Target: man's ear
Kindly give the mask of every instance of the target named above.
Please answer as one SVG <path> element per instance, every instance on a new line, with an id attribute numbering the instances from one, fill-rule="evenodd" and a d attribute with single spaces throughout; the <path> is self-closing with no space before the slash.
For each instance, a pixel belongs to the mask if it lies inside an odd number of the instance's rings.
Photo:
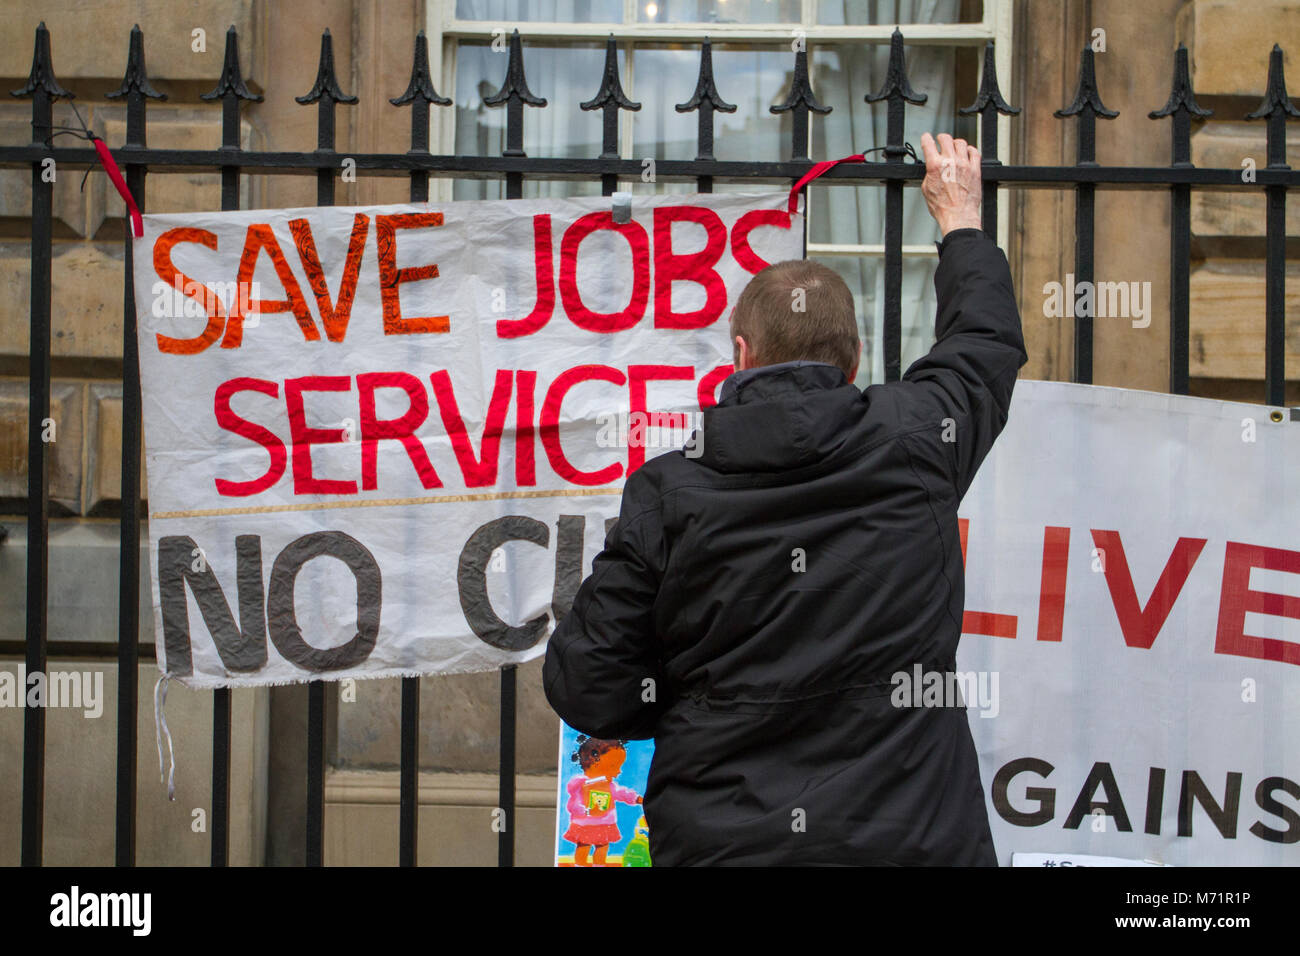
<path id="1" fill-rule="evenodd" d="M 859 346 L 857 359 L 856 359 L 848 376 L 848 381 L 851 383 L 855 381 L 857 376 L 863 350 L 863 341 L 859 338 Z"/>
<path id="2" fill-rule="evenodd" d="M 743 336 L 736 336 L 734 340 L 735 346 L 735 371 L 752 368 L 755 366 L 755 355 Z"/>

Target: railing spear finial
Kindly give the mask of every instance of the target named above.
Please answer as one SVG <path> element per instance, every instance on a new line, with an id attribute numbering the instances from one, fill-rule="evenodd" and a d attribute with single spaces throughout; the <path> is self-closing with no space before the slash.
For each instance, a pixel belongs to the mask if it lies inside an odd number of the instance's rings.
<path id="1" fill-rule="evenodd" d="M 486 105 L 498 105 L 513 99 L 523 103 L 537 107 L 547 106 L 547 99 L 535 96 L 528 86 L 522 53 L 522 43 L 517 27 L 510 38 L 509 55 L 506 77 L 500 90 L 483 100 Z"/>
<path id="2" fill-rule="evenodd" d="M 343 93 L 336 76 L 331 33 L 327 27 L 322 34 L 318 73 L 313 87 L 306 95 L 295 97 L 295 101 L 304 105 L 316 102 L 323 98 L 338 103 L 356 104 L 358 100 L 355 95 L 350 96 Z"/>
<path id="3" fill-rule="evenodd" d="M 1096 79 L 1093 51 L 1090 47 L 1085 47 L 1082 51 L 1076 92 L 1073 101 L 1067 107 L 1055 111 L 1054 115 L 1062 118 L 1083 113 L 1085 109 L 1089 109 L 1095 114 L 1104 118 L 1113 118 L 1119 115 L 1118 111 L 1107 109 L 1101 101 Z"/>
<path id="4" fill-rule="evenodd" d="M 827 114 L 832 111 L 832 107 L 822 105 L 816 98 L 811 86 L 807 58 L 806 48 L 802 46 L 796 52 L 795 68 L 789 92 L 785 100 L 781 104 L 770 106 L 769 111 L 774 114 L 791 112 L 793 121 L 792 144 L 792 159 L 807 158 L 808 122 L 809 112 Z"/>
<path id="5" fill-rule="evenodd" d="M 904 116 L 905 102 L 921 105 L 927 101 L 927 95 L 918 93 L 913 89 L 907 76 L 904 48 L 904 39 L 900 29 L 896 27 L 891 36 L 889 61 L 884 82 L 878 92 L 867 94 L 864 98 L 867 104 L 887 100 L 887 133 L 884 153 L 887 159 L 899 159 L 908 154 L 904 142 Z"/>
<path id="6" fill-rule="evenodd" d="M 904 39 L 900 29 L 896 27 L 890 38 L 890 55 L 885 79 L 880 90 L 875 93 L 865 95 L 865 101 L 869 103 L 897 97 L 917 105 L 923 105 L 927 100 L 927 95 L 918 93 L 911 87 L 906 70 Z"/>
<path id="7" fill-rule="evenodd" d="M 1268 118 L 1277 110 L 1282 110 L 1287 116 L 1300 117 L 1300 112 L 1288 96 L 1284 77 L 1283 52 L 1276 42 L 1271 50 L 1269 71 L 1265 96 L 1263 101 L 1257 109 L 1246 116 L 1247 119 Z"/>
<path id="8" fill-rule="evenodd" d="M 1107 119 L 1113 119 L 1119 115 L 1118 111 L 1108 109 L 1102 103 L 1097 86 L 1092 48 L 1084 46 L 1081 56 L 1078 83 L 1073 101 L 1066 108 L 1055 110 L 1054 115 L 1060 119 L 1077 115 L 1079 119 L 1077 143 L 1077 165 L 1095 165 L 1095 121 L 1098 116 Z"/>
<path id="9" fill-rule="evenodd" d="M 1187 47 L 1181 42 L 1175 53 L 1175 63 L 1173 83 L 1169 97 L 1164 107 L 1150 112 L 1148 118 L 1155 119 L 1172 116 L 1173 128 L 1172 165 L 1176 167 L 1190 167 L 1190 124 L 1192 116 L 1207 117 L 1214 112 L 1197 104 L 1190 78 Z"/>
<path id="10" fill-rule="evenodd" d="M 237 30 L 233 24 L 226 31 L 226 42 L 222 73 L 213 91 L 199 95 L 201 99 L 210 101 L 232 96 L 237 99 L 259 102 L 263 101 L 263 97 L 250 91 L 244 82 L 239 62 Z"/>
<path id="11" fill-rule="evenodd" d="M 986 114 L 989 110 L 1006 115 L 1016 115 L 1021 112 L 1020 108 L 1009 105 L 1002 96 L 997 77 L 995 59 L 995 49 L 993 41 L 988 40 L 984 50 L 980 88 L 974 102 L 969 106 L 958 109 L 960 114 L 967 115 L 975 113 Z"/>
<path id="12" fill-rule="evenodd" d="M 714 133 L 713 128 L 713 111 L 736 112 L 737 106 L 722 99 L 715 83 L 712 62 L 711 40 L 707 35 L 703 40 L 697 85 L 691 98 L 686 103 L 674 105 L 677 112 L 698 111 L 697 150 L 697 161 L 713 160 Z"/>
<path id="13" fill-rule="evenodd" d="M 418 96 L 424 99 L 428 104 L 450 105 L 453 100 L 437 93 L 432 81 L 428 61 L 426 33 L 420 29 L 416 38 L 412 71 L 408 86 L 402 94 L 389 100 L 392 105 L 399 106 L 413 101 Z"/>
<path id="14" fill-rule="evenodd" d="M 49 30 L 42 20 L 37 28 L 31 69 L 27 83 L 20 90 L 11 90 L 11 96 L 24 97 L 40 91 L 52 98 L 74 99 L 76 95 L 61 86 L 56 79 L 53 69 Z"/>
<path id="15" fill-rule="evenodd" d="M 1175 54 L 1175 66 L 1173 83 L 1169 97 L 1164 107 L 1149 113 L 1150 118 L 1155 119 L 1171 115 L 1180 109 L 1194 116 L 1207 117 L 1213 114 L 1213 110 L 1201 107 L 1196 100 L 1190 78 L 1188 52 L 1186 45 L 1180 42 Z"/>
<path id="16" fill-rule="evenodd" d="M 528 87 L 523 60 L 521 39 L 517 27 L 511 35 L 506 76 L 499 91 L 483 99 L 484 105 L 495 106 L 504 103 L 507 107 L 507 143 L 502 155 L 520 157 L 526 155 L 523 149 L 523 106 L 545 107 L 548 103 L 545 98 L 535 96 Z"/>
<path id="17" fill-rule="evenodd" d="M 1283 52 L 1276 42 L 1271 52 L 1268 78 L 1265 96 L 1260 106 L 1247 115 L 1246 119 L 1264 119 L 1268 120 L 1267 135 L 1268 166 L 1272 168 L 1287 168 L 1286 159 L 1285 124 L 1288 117 L 1300 117 L 1300 112 L 1287 94 L 1283 65 Z"/>
<path id="18" fill-rule="evenodd" d="M 146 71 L 142 32 L 137 22 L 133 27 L 130 34 L 128 61 L 123 80 L 118 90 L 105 93 L 107 99 L 116 99 L 124 97 L 133 92 L 155 99 L 163 100 L 167 99 L 166 94 L 157 91 L 150 82 Z"/>
<path id="19" fill-rule="evenodd" d="M 631 101 L 623 90 L 618 70 L 617 45 L 612 32 L 607 39 L 605 60 L 601 87 L 593 99 L 580 103 L 580 108 L 587 111 L 603 108 L 603 141 L 601 159 L 618 158 L 617 127 L 617 117 L 619 110 L 637 111 L 641 110 L 641 103 Z"/>

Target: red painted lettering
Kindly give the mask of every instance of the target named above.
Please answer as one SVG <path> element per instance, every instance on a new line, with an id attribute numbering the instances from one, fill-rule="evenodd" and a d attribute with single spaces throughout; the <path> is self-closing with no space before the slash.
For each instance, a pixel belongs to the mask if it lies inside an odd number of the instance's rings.
<path id="1" fill-rule="evenodd" d="M 377 488 L 377 448 L 379 440 L 392 439 L 400 441 L 416 471 L 424 488 L 431 489 L 443 486 L 422 443 L 415 435 L 415 431 L 426 419 L 428 412 L 428 398 L 418 377 L 402 372 L 360 374 L 356 377 L 360 398 L 360 432 L 362 459 L 362 490 L 373 490 Z M 375 392 L 378 388 L 402 389 L 408 397 L 408 410 L 398 418 L 384 420 L 377 418 Z"/>
<path id="2" fill-rule="evenodd" d="M 664 206 L 655 208 L 653 213 L 654 245 L 655 328 L 696 329 L 707 327 L 720 317 L 726 307 L 727 293 L 722 277 L 715 268 L 726 248 L 727 231 L 720 217 L 710 209 L 696 206 Z M 675 254 L 672 249 L 672 227 L 674 222 L 689 222 L 698 224 L 706 230 L 705 248 L 697 253 Z M 678 313 L 672 309 L 672 287 L 675 282 L 696 282 L 706 290 L 706 303 L 696 311 Z"/>
<path id="3" fill-rule="evenodd" d="M 314 477 L 311 455 L 311 444 L 343 443 L 346 439 L 344 428 L 328 429 L 310 428 L 306 424 L 303 393 L 309 391 L 347 392 L 351 387 L 351 376 L 309 376 L 285 381 L 285 395 L 293 452 L 294 494 L 357 494 L 356 482 L 330 479 L 318 479 Z"/>
<path id="4" fill-rule="evenodd" d="M 383 327 L 385 335 L 424 333 L 445 333 L 450 331 L 449 316 L 402 317 L 400 307 L 399 286 L 403 283 L 439 277 L 438 266 L 434 264 L 399 269 L 396 265 L 396 230 L 443 226 L 443 214 L 434 212 L 376 216 L 376 227 L 379 277 L 383 316 Z"/>
<path id="5" fill-rule="evenodd" d="M 244 481 L 233 481 L 215 478 L 216 491 L 222 496 L 239 497 L 255 495 L 273 486 L 285 472 L 287 461 L 287 452 L 281 440 L 267 428 L 243 418 L 233 412 L 230 406 L 231 397 L 239 391 L 255 391 L 275 399 L 279 398 L 279 386 L 274 382 L 253 378 L 241 377 L 224 382 L 218 387 L 214 397 L 214 410 L 218 424 L 224 429 L 256 443 L 265 448 L 271 458 L 267 470 L 261 477 Z"/>

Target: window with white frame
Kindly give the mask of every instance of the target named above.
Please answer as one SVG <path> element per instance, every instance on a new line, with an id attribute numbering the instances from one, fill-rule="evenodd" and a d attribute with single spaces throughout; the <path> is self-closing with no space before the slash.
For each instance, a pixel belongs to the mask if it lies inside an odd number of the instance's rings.
<path id="1" fill-rule="evenodd" d="M 887 105 L 863 100 L 883 84 L 889 55 L 889 38 L 896 24 L 905 36 L 908 76 L 914 89 L 927 95 L 926 104 L 907 106 L 904 139 L 920 153 L 920 133 L 931 130 L 979 141 L 978 117 L 957 113 L 976 98 L 984 42 L 995 40 L 1001 88 L 1010 90 L 1011 0 L 429 0 L 430 65 L 455 107 L 435 111 L 434 152 L 499 156 L 505 144 L 506 110 L 483 103 L 503 84 L 507 60 L 503 39 L 519 28 L 529 88 L 548 102 L 545 108 L 525 107 L 523 148 L 530 157 L 597 157 L 602 151 L 602 112 L 578 108 L 600 89 L 607 36 L 615 35 L 624 91 L 642 110 L 620 112 L 620 156 L 629 159 L 692 159 L 697 153 L 697 115 L 675 111 L 696 89 L 702 38 L 710 37 L 716 89 L 737 111 L 714 113 L 714 155 L 720 160 L 778 160 L 790 157 L 791 114 L 769 112 L 788 95 L 794 67 L 792 37 L 805 37 L 813 92 L 830 113 L 809 115 L 809 156 L 814 160 L 838 158 L 885 145 Z M 809 187 L 809 256 L 839 271 L 853 292 L 867 351 L 857 385 L 883 381 L 884 186 L 814 186 Z M 907 190 L 904 217 L 902 367 L 924 354 L 933 342 L 935 241 L 940 236 L 916 190 Z M 436 199 L 501 199 L 505 186 L 500 180 L 437 180 Z M 524 197 L 600 195 L 600 181 L 524 179 Z M 620 181 L 619 188 L 633 192 L 692 192 L 693 183 L 644 183 L 639 178 Z M 714 191 L 750 191 L 755 184 L 714 182 Z M 999 139 L 1005 160 L 1008 128 L 1000 118 Z"/>

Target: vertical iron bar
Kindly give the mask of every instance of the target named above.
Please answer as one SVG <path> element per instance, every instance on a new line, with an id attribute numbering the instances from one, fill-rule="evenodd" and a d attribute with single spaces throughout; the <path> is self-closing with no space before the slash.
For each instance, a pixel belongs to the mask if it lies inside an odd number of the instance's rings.
<path id="1" fill-rule="evenodd" d="M 501 667 L 499 680 L 500 692 L 499 723 L 499 783 L 498 804 L 502 815 L 501 828 L 498 834 L 498 867 L 513 867 L 515 851 L 516 799 L 515 773 L 517 740 L 516 735 L 516 666 L 512 664 Z M 523 155 L 522 142 L 522 117 L 523 101 L 517 94 L 509 97 L 507 113 L 507 149 L 504 155 Z M 506 199 L 521 199 L 523 178 L 521 173 L 507 173 Z"/>
<path id="2" fill-rule="evenodd" d="M 501 828 L 498 832 L 498 866 L 513 866 L 515 845 L 516 687 L 516 664 L 502 666 L 500 673 L 500 698 L 499 807 Z M 526 156 L 523 147 L 523 105 L 545 107 L 547 100 L 531 93 L 527 84 L 522 53 L 522 43 L 517 28 L 511 36 L 506 77 L 500 90 L 484 99 L 485 105 L 493 106 L 505 103 L 507 107 L 506 147 L 502 156 Z M 506 199 L 522 199 L 523 173 L 510 171 L 506 176 Z"/>
<path id="3" fill-rule="evenodd" d="M 399 866 L 414 867 L 418 862 L 419 806 L 420 697 L 421 678 L 405 677 L 401 680 L 399 834 Z M 429 153 L 431 104 L 427 99 L 417 98 L 412 104 L 411 148 L 413 152 Z M 410 175 L 410 198 L 412 202 L 427 202 L 429 198 L 429 178 L 427 170 L 413 170 Z"/>
<path id="4" fill-rule="evenodd" d="M 1092 283 L 1094 267 L 1094 232 L 1095 188 L 1093 184 L 1081 183 L 1076 185 L 1075 263 L 1075 288 Z M 1093 376 L 1093 315 L 1076 315 L 1074 329 L 1074 359 L 1072 380 L 1076 383 L 1091 384 Z"/>
<path id="5" fill-rule="evenodd" d="M 1190 391 L 1190 185 L 1178 184 L 1171 187 L 1171 271 L 1170 304 L 1171 310 L 1170 333 L 1170 393 L 1184 395 Z M 1190 134 L 1191 114 L 1187 108 L 1180 108 L 1173 113 L 1172 167 L 1190 166 Z M 1181 64 L 1183 77 L 1187 76 L 1187 50 L 1182 46 L 1176 54 L 1176 75 Z"/>
<path id="6" fill-rule="evenodd" d="M 1170 366 L 1169 389 L 1171 394 L 1187 395 L 1190 388 L 1190 334 L 1189 330 L 1190 312 L 1190 186 L 1183 184 L 1171 186 L 1170 268 L 1170 305 L 1169 358 Z"/>
<path id="7" fill-rule="evenodd" d="M 229 817 L 231 714 L 231 692 L 229 688 L 218 688 L 213 691 L 211 851 L 211 867 L 224 867 L 229 864 Z"/>
<path id="8" fill-rule="evenodd" d="M 978 112 L 981 120 L 980 148 L 982 161 L 981 168 L 1001 165 L 998 155 L 998 114 L 1017 115 L 1021 109 L 1009 105 L 1002 97 L 997 79 L 994 42 L 990 40 L 985 44 L 980 88 L 973 104 L 958 111 L 962 116 Z M 998 229 L 997 183 L 984 177 L 982 187 L 982 230 L 996 241 Z"/>
<path id="9" fill-rule="evenodd" d="M 1265 402 L 1278 406 L 1285 404 L 1285 244 L 1286 237 L 1285 212 L 1287 188 L 1280 185 L 1268 185 L 1266 189 L 1266 255 Z M 1286 110 L 1275 107 L 1267 120 L 1267 152 L 1269 169 L 1290 169 L 1286 162 Z"/>
<path id="10" fill-rule="evenodd" d="M 51 366 L 52 206 L 53 182 L 46 178 L 43 161 L 32 162 L 32 221 L 30 299 L 30 358 L 29 381 L 26 620 L 25 668 L 27 677 L 46 671 L 48 607 L 49 460 L 43 434 L 50 416 Z M 21 865 L 28 866 L 42 865 L 45 780 L 45 707 L 25 707 L 24 712 L 24 734 Z M 72 96 L 57 86 L 50 61 L 49 33 L 43 23 L 38 27 L 31 79 L 25 92 L 32 93 L 33 145 L 46 145 L 52 130 L 52 103 L 57 95 Z"/>
<path id="11" fill-rule="evenodd" d="M 129 215 L 126 222 L 124 308 L 120 543 L 119 592 L 117 755 L 115 865 L 131 866 L 135 865 L 138 692 L 139 591 L 141 430 L 141 401 L 134 289 L 134 263 Z M 146 166 L 128 163 L 125 173 L 128 188 L 143 213 L 145 200 L 144 189 Z M 128 144 L 144 147 L 145 143 L 132 143 L 131 131 L 136 103 L 128 104 Z M 138 128 L 143 132 L 143 114 Z"/>
<path id="12" fill-rule="evenodd" d="M 399 865 L 405 867 L 415 867 L 418 861 L 418 818 L 419 802 L 418 781 L 420 734 L 420 689 L 421 681 L 419 677 L 403 677 L 401 684 L 401 724 L 399 834 Z"/>
<path id="13" fill-rule="evenodd" d="M 884 259 L 884 310 L 883 341 L 885 382 L 898 381 L 901 377 L 901 297 L 902 263 L 903 197 L 903 181 L 892 179 L 886 182 L 885 248 Z M 894 106 L 891 102 L 890 113 L 894 113 Z M 888 126 L 893 129 L 892 117 Z"/>
<path id="14" fill-rule="evenodd" d="M 714 135 L 712 117 L 714 107 L 706 97 L 701 103 L 699 108 L 697 136 L 701 155 L 697 158 L 715 159 L 713 152 L 713 139 Z M 702 175 L 697 178 L 697 191 L 702 194 L 712 193 L 713 177 L 709 175 Z"/>
<path id="15" fill-rule="evenodd" d="M 809 113 L 813 111 L 823 114 L 831 113 L 831 108 L 821 105 L 817 100 L 812 90 L 809 77 L 806 46 L 801 43 L 796 50 L 795 63 L 790 92 L 782 103 L 768 107 L 774 115 L 790 111 L 792 120 L 791 160 L 808 160 L 809 130 Z M 807 258 L 808 226 L 808 191 L 806 187 L 803 191 L 805 198 L 805 211 L 802 233 L 802 257 Z M 792 181 L 792 188 L 798 180 Z"/>
<path id="16" fill-rule="evenodd" d="M 886 199 L 884 270 L 885 285 L 883 327 L 884 372 L 886 383 L 901 379 L 901 302 L 903 222 L 903 180 L 890 178 L 885 181 Z M 928 96 L 914 92 L 906 74 L 904 39 L 898 27 L 891 35 L 889 61 L 885 79 L 881 89 L 864 97 L 868 104 L 887 99 L 887 133 L 884 151 L 886 162 L 901 163 L 907 154 L 904 138 L 905 103 L 924 104 Z"/>
<path id="17" fill-rule="evenodd" d="M 312 867 L 323 866 L 325 747 L 325 680 L 310 681 L 308 689 L 306 849 L 306 865 Z M 322 95 L 318 102 L 318 152 L 334 152 L 334 101 L 329 95 Z M 317 206 L 333 206 L 335 199 L 335 170 L 329 167 L 320 167 L 317 171 Z"/>
<path id="18" fill-rule="evenodd" d="M 326 704 L 326 680 L 317 679 L 308 684 L 307 744 L 307 792 L 305 852 L 307 867 L 323 866 Z M 336 79 L 331 32 L 327 29 L 322 33 L 318 73 L 314 86 L 308 93 L 294 99 L 300 104 L 317 103 L 317 155 L 335 156 L 336 134 L 335 107 L 338 102 L 357 103 L 357 98 L 343 93 Z M 335 180 L 336 164 L 317 167 L 317 206 L 326 207 L 335 205 Z"/>
<path id="19" fill-rule="evenodd" d="M 1266 288 L 1265 370 L 1266 402 L 1271 405 L 1280 406 L 1285 404 L 1285 282 L 1286 272 L 1285 251 L 1286 229 L 1285 214 L 1287 187 L 1280 185 L 1266 186 Z"/>
<path id="20" fill-rule="evenodd" d="M 891 179 L 885 183 L 886 197 L 884 273 L 884 310 L 883 341 L 885 382 L 893 382 L 901 379 L 901 292 L 902 270 L 903 192 L 903 180 Z M 900 161 L 903 154 L 904 102 L 900 96 L 891 96 L 887 106 L 887 145 L 885 154 L 888 159 Z"/>
<path id="21" fill-rule="evenodd" d="M 212 867 L 225 867 L 229 861 L 229 808 L 232 694 L 228 687 L 213 690 L 211 863 Z M 260 101 L 263 97 L 251 93 L 244 84 L 239 65 L 236 29 L 232 25 L 227 31 L 222 73 L 214 90 L 199 96 L 209 102 L 220 98 L 222 105 L 222 150 L 232 152 L 241 149 L 240 126 L 240 99 Z M 240 209 L 240 167 L 233 165 L 221 165 L 221 207 L 224 212 Z"/>
<path id="22" fill-rule="evenodd" d="M 516 665 L 510 663 L 500 669 L 499 750 L 499 782 L 498 807 L 502 815 L 501 828 L 498 834 L 498 867 L 514 867 L 515 857 L 516 796 L 516 757 L 517 737 L 516 704 L 517 692 Z M 507 173 L 506 199 L 522 199 L 522 173 Z"/>
<path id="23" fill-rule="evenodd" d="M 1286 187 L 1282 185 L 1267 185 L 1266 190 L 1266 278 L 1265 379 L 1266 403 L 1274 405 L 1285 405 L 1285 219 Z M 1267 157 L 1269 170 L 1289 170 L 1286 160 L 1286 117 L 1300 117 L 1300 112 L 1291 101 L 1286 90 L 1283 65 L 1283 50 L 1275 43 L 1271 52 L 1266 94 L 1260 107 L 1247 115 L 1247 119 L 1267 118 Z"/>
<path id="24" fill-rule="evenodd" d="M 229 814 L 230 758 L 232 702 L 230 688 L 217 688 L 213 693 L 211 800 L 212 804 L 210 862 L 212 867 L 226 867 L 229 860 Z M 233 92 L 228 92 L 223 99 L 222 121 L 223 135 L 222 149 L 239 149 L 239 102 Z M 234 166 L 222 166 L 221 210 L 235 210 L 239 208 L 239 168 Z"/>
<path id="25" fill-rule="evenodd" d="M 421 681 L 419 677 L 404 677 L 401 684 L 400 771 L 399 800 L 399 866 L 416 867 L 418 860 L 419 791 L 418 784 L 420 737 L 420 695 Z M 432 104 L 450 105 L 451 100 L 436 93 L 430 74 L 427 53 L 427 38 L 422 30 L 416 36 L 412 73 L 406 92 L 390 101 L 393 105 L 411 104 L 411 154 L 429 154 L 430 130 L 430 109 Z M 427 202 L 429 197 L 429 177 L 427 171 L 415 169 L 410 172 L 410 198 L 412 202 Z"/>
<path id="26" fill-rule="evenodd" d="M 1190 185 L 1174 183 L 1171 187 L 1170 265 L 1169 389 L 1172 394 L 1184 395 L 1189 393 L 1190 229 Z M 1148 113 L 1151 120 L 1167 116 L 1172 117 L 1171 168 L 1191 168 L 1190 133 L 1192 116 L 1209 117 L 1213 112 L 1197 105 L 1191 84 L 1187 48 L 1181 43 L 1175 53 L 1173 82 L 1169 99 L 1164 108 Z"/>
<path id="27" fill-rule="evenodd" d="M 115 821 L 115 864 L 122 868 L 136 865 L 136 835 L 139 675 L 138 654 L 139 632 L 141 487 L 141 402 L 134 275 L 132 227 L 129 212 L 125 219 L 125 268 L 123 318 L 123 371 L 119 593 L 118 686 Z M 142 33 L 137 23 L 131 31 L 127 70 L 119 90 L 107 94 L 108 99 L 126 98 L 126 146 L 146 148 L 146 108 L 147 98 L 166 98 L 149 84 L 145 67 Z M 145 208 L 146 164 L 127 163 L 125 173 L 128 188 L 142 214 Z"/>
<path id="28" fill-rule="evenodd" d="M 697 122 L 697 161 L 711 162 L 715 159 L 713 151 L 714 143 L 713 115 L 715 110 L 723 112 L 735 112 L 738 107 L 723 100 L 717 90 L 713 73 L 711 41 L 707 35 L 702 42 L 700 66 L 696 88 L 692 96 L 686 103 L 674 106 L 677 112 L 698 111 Z M 701 193 L 711 193 L 713 176 L 700 174 L 697 178 L 697 190 Z"/>
<path id="29" fill-rule="evenodd" d="M 411 151 L 429 153 L 429 105 L 426 101 L 422 107 L 412 107 L 412 118 Z M 417 170 L 411 171 L 411 201 L 428 201 L 429 187 L 429 176 L 427 170 Z"/>
<path id="30" fill-rule="evenodd" d="M 985 109 L 981 117 L 981 166 L 1001 165 L 997 156 L 998 142 L 998 113 L 992 109 Z M 998 231 L 998 193 L 996 181 L 982 180 L 982 230 L 996 242 Z"/>
<path id="31" fill-rule="evenodd" d="M 1094 271 L 1095 184 L 1079 182 L 1076 186 L 1075 260 L 1075 289 L 1086 283 L 1093 284 Z M 1075 315 L 1073 379 L 1075 383 L 1091 384 L 1093 379 L 1093 315 Z M 1078 128 L 1077 165 L 1095 165 L 1095 117 L 1091 105 L 1084 108 L 1079 117 Z"/>
<path id="32" fill-rule="evenodd" d="M 306 867 L 319 867 L 323 866 L 323 828 L 325 755 L 324 738 L 325 714 L 325 681 L 313 679 L 308 686 L 307 769 L 306 845 Z"/>
<path id="33" fill-rule="evenodd" d="M 1092 48 L 1084 47 L 1081 56 L 1078 84 L 1074 100 L 1069 106 L 1055 112 L 1056 117 L 1078 116 L 1077 133 L 1077 166 L 1095 166 L 1095 122 L 1097 117 L 1111 119 L 1118 115 L 1117 111 L 1107 109 L 1101 101 L 1097 88 Z M 1095 184 L 1079 182 L 1076 187 L 1075 256 L 1074 274 L 1076 288 L 1093 282 L 1094 261 Z M 1091 385 L 1093 376 L 1093 315 L 1075 315 L 1074 326 L 1073 382 Z"/>
<path id="34" fill-rule="evenodd" d="M 618 118 L 617 108 L 604 110 L 602 121 L 602 135 L 603 141 L 607 146 L 611 141 L 614 145 L 614 158 L 617 158 Z M 607 196 L 611 195 L 616 191 L 617 183 L 617 174 L 602 174 L 602 195 Z M 609 150 L 602 150 L 602 157 L 606 155 Z"/>
<path id="35" fill-rule="evenodd" d="M 499 765 L 499 808 L 502 814 L 502 829 L 498 836 L 498 867 L 513 867 L 515 851 L 516 795 L 515 779 L 516 769 L 516 700 L 517 696 L 516 665 L 510 664 L 502 667 L 500 673 L 500 742 Z"/>
<path id="36" fill-rule="evenodd" d="M 602 150 L 599 159 L 619 159 L 618 124 L 618 115 L 620 108 L 635 111 L 641 109 L 641 104 L 630 101 L 623 91 L 618 71 L 617 44 L 611 33 L 606 42 L 606 53 L 601 87 L 594 98 L 579 105 L 582 110 L 602 109 Z M 601 175 L 602 195 L 609 196 L 617 190 L 617 174 L 606 173 Z"/>

